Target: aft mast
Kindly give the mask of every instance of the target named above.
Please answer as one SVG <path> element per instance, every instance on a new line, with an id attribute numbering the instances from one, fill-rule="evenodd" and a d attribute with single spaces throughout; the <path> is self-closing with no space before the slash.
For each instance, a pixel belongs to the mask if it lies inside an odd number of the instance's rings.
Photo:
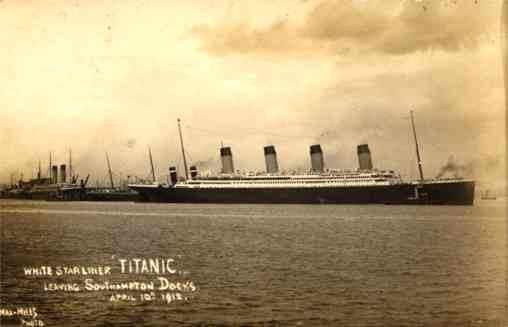
<path id="1" fill-rule="evenodd" d="M 69 149 L 69 179 L 70 183 L 73 183 L 73 179 L 72 162 L 72 151 L 73 150 Z"/>
<path id="2" fill-rule="evenodd" d="M 52 154 L 50 150 L 49 155 L 49 173 L 48 175 L 50 180 L 50 184 L 54 183 L 53 182 L 52 175 Z"/>
<path id="3" fill-rule="evenodd" d="M 106 156 L 108 168 L 108 172 L 110 181 L 111 189 L 114 189 L 114 185 L 112 173 L 109 157 L 107 152 L 106 151 Z"/>
<path id="4" fill-rule="evenodd" d="M 154 167 L 152 155 L 150 145 L 148 148 L 149 154 L 149 158 L 151 167 L 152 181 L 153 182 L 157 181 L 156 180 Z"/>
<path id="5" fill-rule="evenodd" d="M 424 180 L 422 165 L 422 162 L 420 156 L 419 149 L 416 132 L 415 128 L 413 115 L 413 111 L 410 111 L 411 121 L 412 129 L 414 137 L 416 152 L 418 165 L 420 181 L 422 184 Z"/>
<path id="6" fill-rule="evenodd" d="M 183 140 L 180 123 L 180 119 L 178 118 L 177 120 L 178 124 L 178 128 L 180 140 L 182 154 L 184 167 L 185 175 L 186 180 L 188 180 L 188 171 L 186 159 L 184 147 Z"/>

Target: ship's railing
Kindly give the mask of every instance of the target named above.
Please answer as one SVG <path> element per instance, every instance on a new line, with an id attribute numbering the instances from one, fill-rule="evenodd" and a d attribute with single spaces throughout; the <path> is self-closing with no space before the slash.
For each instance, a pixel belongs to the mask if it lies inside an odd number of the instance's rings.
<path id="1" fill-rule="evenodd" d="M 422 181 L 418 180 L 412 180 L 408 183 L 413 184 L 429 183 L 441 183 L 460 182 L 474 182 L 474 179 L 470 178 L 455 177 L 452 177 L 448 178 L 440 178 L 426 179 Z"/>

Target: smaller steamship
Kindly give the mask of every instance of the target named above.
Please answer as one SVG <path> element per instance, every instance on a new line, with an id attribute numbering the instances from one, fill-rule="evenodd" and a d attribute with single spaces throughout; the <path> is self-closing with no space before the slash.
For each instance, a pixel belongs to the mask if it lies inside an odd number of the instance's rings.
<path id="1" fill-rule="evenodd" d="M 49 170 L 48 177 L 42 177 L 40 162 L 38 168 L 37 177 L 26 181 L 21 178 L 17 183 L 6 190 L 0 195 L 4 198 L 29 199 L 34 200 L 56 200 L 73 201 L 86 199 L 86 185 L 90 176 L 78 181 L 79 176 L 72 173 L 72 159 L 70 151 L 69 153 L 69 172 L 66 164 L 56 165 L 52 164 L 52 158 L 50 152 L 49 161 Z"/>
<path id="2" fill-rule="evenodd" d="M 418 162 L 419 179 L 415 181 L 404 181 L 398 173 L 392 170 L 379 170 L 373 168 L 371 153 L 368 144 L 362 144 L 357 146 L 359 168 L 355 171 L 348 171 L 333 169 L 325 169 L 323 150 L 319 144 L 310 146 L 311 170 L 303 174 L 283 174 L 279 172 L 276 149 L 273 145 L 264 146 L 266 172 L 250 174 L 235 173 L 232 151 L 230 147 L 220 147 L 220 154 L 222 166 L 222 172 L 214 176 L 200 176 L 196 166 L 190 166 L 190 175 L 187 167 L 179 119 L 178 123 L 185 173 L 185 180 L 179 180 L 175 166 L 169 168 L 169 180 L 167 184 L 154 183 L 150 184 L 130 184 L 129 187 L 139 193 L 139 201 L 155 202 L 188 203 L 268 203 L 307 204 L 412 204 L 435 205 L 473 205 L 475 184 L 474 180 L 455 177 L 451 178 L 424 179 L 422 166 L 412 112 L 411 120 Z"/>

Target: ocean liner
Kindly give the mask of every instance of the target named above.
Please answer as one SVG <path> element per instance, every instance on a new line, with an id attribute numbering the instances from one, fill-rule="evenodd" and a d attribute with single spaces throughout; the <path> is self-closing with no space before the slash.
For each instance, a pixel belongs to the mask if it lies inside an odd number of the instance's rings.
<path id="1" fill-rule="evenodd" d="M 72 175 L 72 164 L 70 160 L 69 180 L 67 180 L 67 169 L 65 164 L 61 164 L 60 166 L 51 164 L 51 153 L 50 155 L 49 172 L 48 177 L 42 177 L 41 172 L 40 161 L 37 177 L 27 181 L 19 180 L 17 184 L 13 185 L 2 193 L 0 197 L 5 198 L 58 201 L 74 201 L 86 199 L 86 186 L 89 176 L 87 176 L 85 180 L 81 179 L 78 183 L 78 175 Z"/>
<path id="2" fill-rule="evenodd" d="M 266 172 L 245 174 L 235 173 L 231 147 L 221 147 L 220 152 L 222 167 L 221 173 L 214 176 L 200 176 L 196 166 L 191 166 L 189 177 L 179 119 L 178 124 L 185 174 L 185 179 L 179 180 L 175 166 L 169 168 L 169 179 L 167 184 L 156 183 L 146 184 L 130 184 L 129 187 L 139 193 L 138 201 L 153 202 L 190 203 L 266 203 L 309 204 L 411 204 L 434 205 L 472 205 L 474 201 L 475 180 L 453 177 L 455 178 L 424 179 L 422 166 L 412 112 L 411 120 L 418 163 L 419 179 L 415 181 L 404 181 L 396 171 L 374 169 L 368 144 L 358 145 L 357 150 L 359 169 L 352 171 L 325 169 L 323 151 L 319 144 L 310 146 L 311 170 L 306 173 L 287 174 L 279 173 L 276 151 L 274 145 L 264 146 Z"/>

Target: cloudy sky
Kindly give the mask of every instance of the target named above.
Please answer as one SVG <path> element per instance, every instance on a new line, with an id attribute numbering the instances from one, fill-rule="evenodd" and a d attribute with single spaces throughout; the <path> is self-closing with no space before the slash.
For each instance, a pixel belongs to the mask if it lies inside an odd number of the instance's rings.
<path id="1" fill-rule="evenodd" d="M 262 146 L 273 143 L 277 148 L 280 167 L 288 169 L 309 166 L 308 146 L 315 143 L 322 144 L 328 168 L 357 168 L 356 144 L 369 143 L 375 166 L 382 169 L 397 169 L 407 178 L 416 176 L 414 148 L 408 117 L 409 110 L 414 110 L 426 177 L 434 177 L 449 160 L 485 184 L 502 187 L 498 181 L 504 176 L 505 118 L 501 24 L 501 0 L 360 0 L 152 1 L 2 0 L 0 4 L 0 109 L 0 182 L 8 182 L 12 173 L 23 173 L 26 179 L 35 174 L 39 158 L 46 175 L 49 151 L 53 152 L 54 162 L 66 162 L 68 149 L 72 148 L 74 167 L 80 175 L 90 174 L 92 182 L 106 180 L 105 151 L 109 152 L 116 178 L 129 175 L 149 176 L 147 146 L 151 146 L 158 176 L 163 179 L 171 163 L 181 164 L 176 119 L 180 116 L 189 161 L 200 165 L 202 169 L 218 169 L 218 149 L 221 142 L 232 147 L 236 168 L 243 170 L 263 170 Z"/>

